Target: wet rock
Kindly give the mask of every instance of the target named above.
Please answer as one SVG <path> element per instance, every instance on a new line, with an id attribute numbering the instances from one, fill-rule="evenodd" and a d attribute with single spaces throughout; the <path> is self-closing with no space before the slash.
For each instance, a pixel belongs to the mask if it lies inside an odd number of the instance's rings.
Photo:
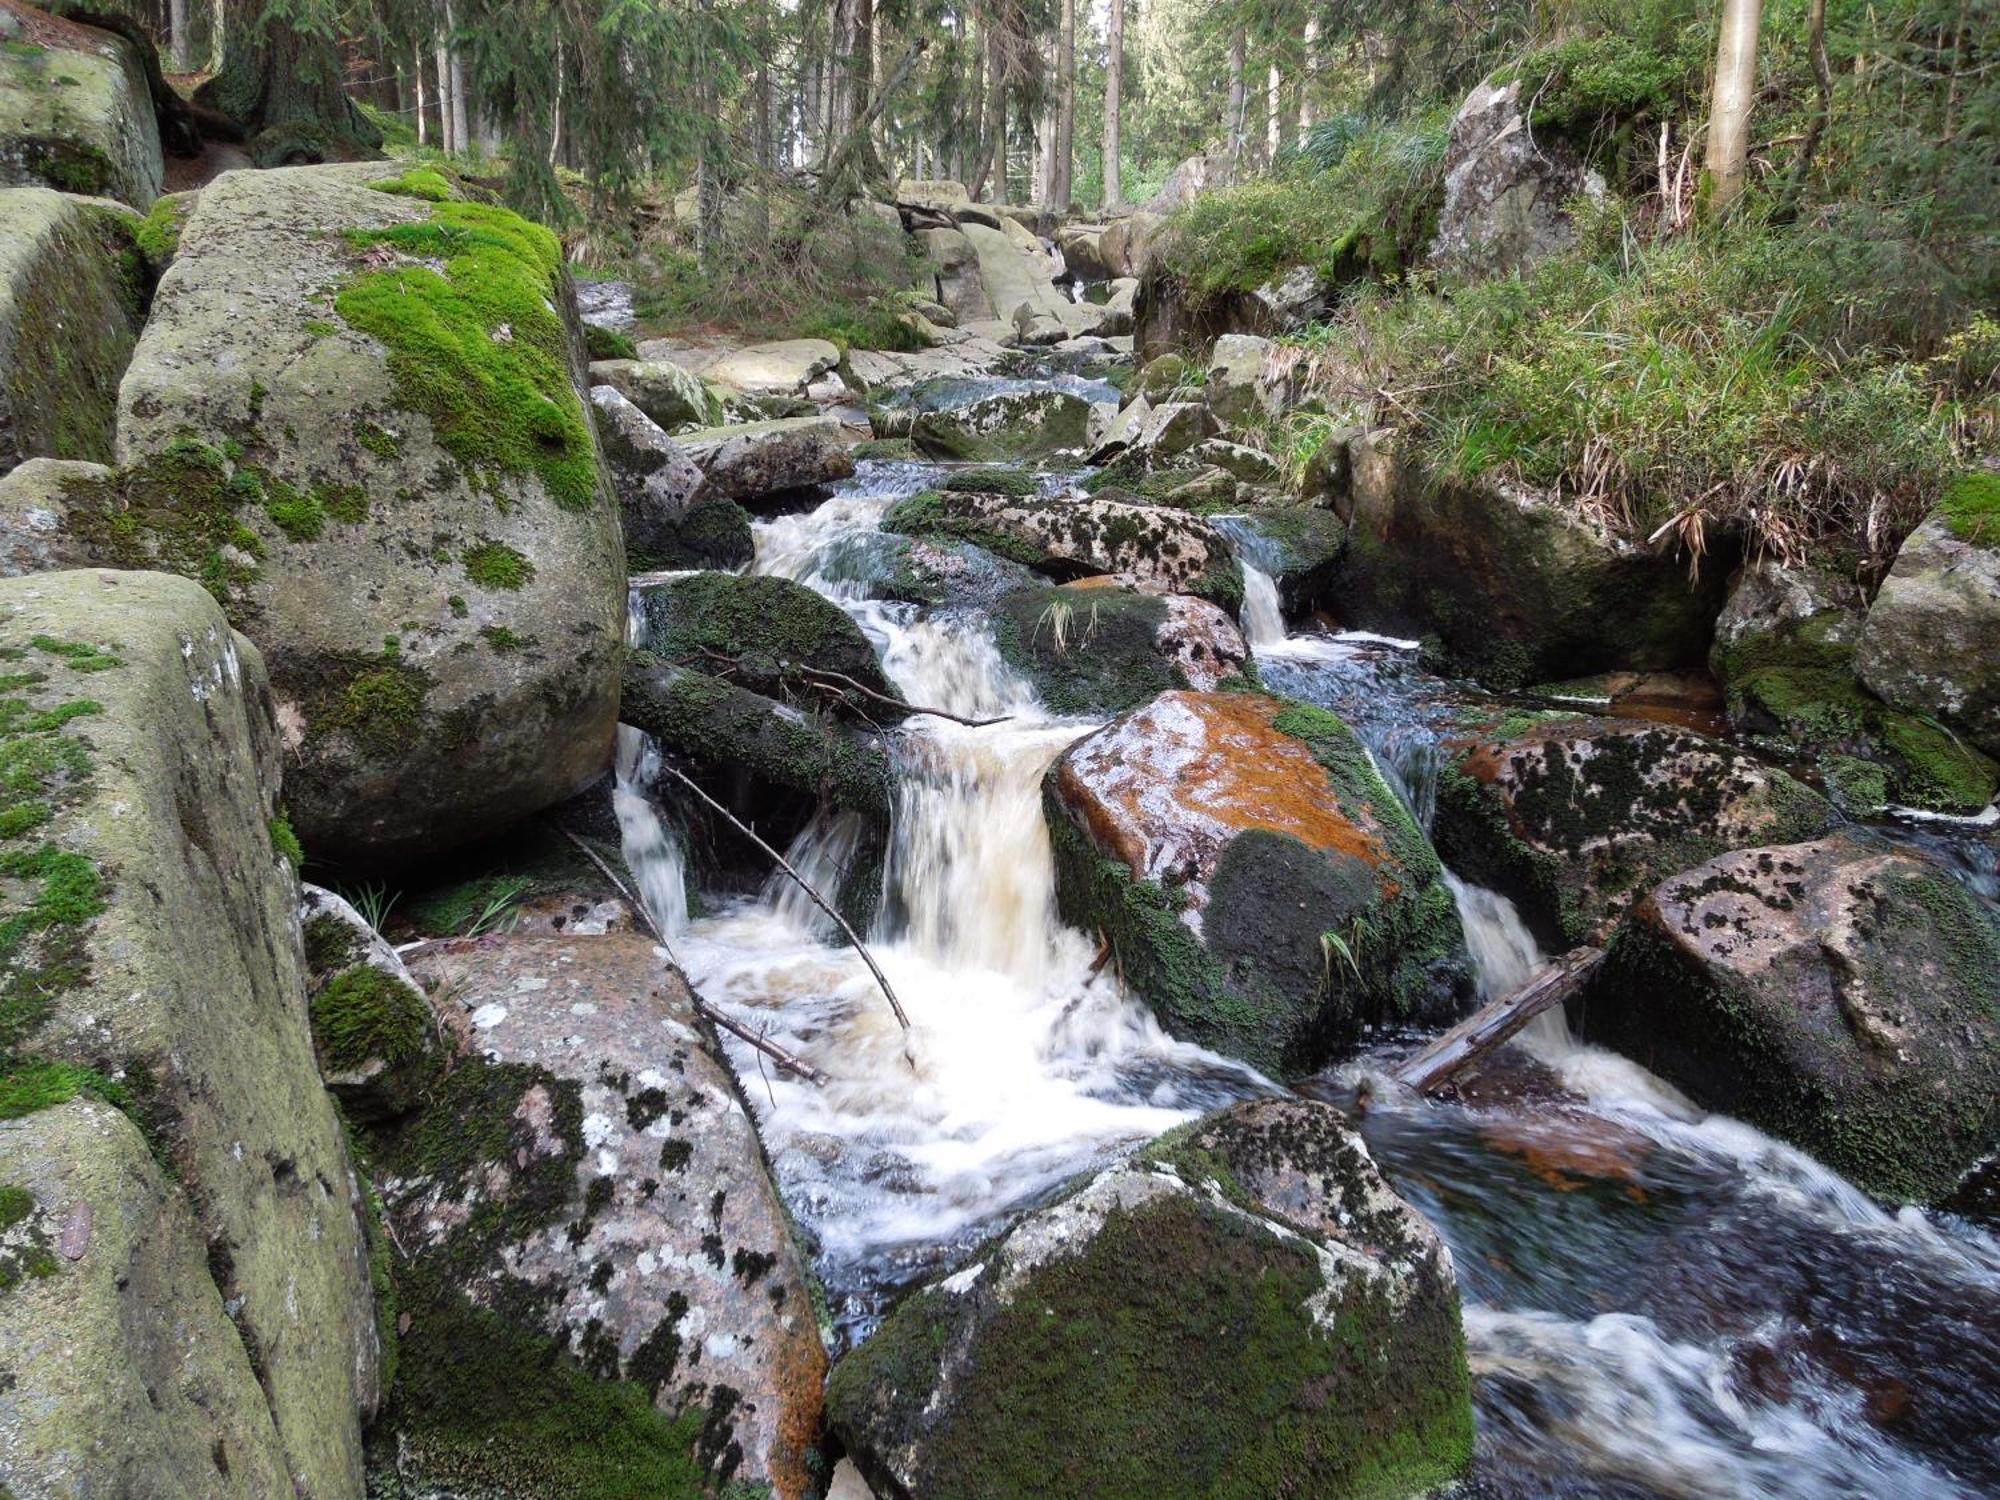
<path id="1" fill-rule="evenodd" d="M 1058 900 L 1066 921 L 1111 941 L 1127 983 L 1151 1005 L 1171 1031 L 1280 1075 L 1308 1071 L 1353 1043 L 1370 1023 L 1442 1020 L 1459 1005 L 1459 924 L 1435 854 L 1346 725 L 1329 713 L 1257 694 L 1173 692 L 1077 743 L 1059 760 L 1046 785 L 1046 806 L 1056 855 Z"/>
<path id="2" fill-rule="evenodd" d="M 1172 1136 L 1024 1220 L 967 1267 L 905 1299 L 879 1331 L 837 1366 L 827 1396 L 833 1428 L 877 1494 L 901 1500 L 1102 1493 L 1112 1485 L 1135 1494 L 1419 1494 L 1450 1481 L 1470 1463 L 1473 1426 L 1454 1271 L 1437 1234 L 1387 1187 L 1363 1146 L 1325 1105 L 1273 1100 L 1239 1107 Z"/>
<path id="3" fill-rule="evenodd" d="M 1178 511 L 1102 498 L 1043 498 L 930 490 L 897 503 L 883 518 L 883 529 L 915 536 L 964 539 L 1062 581 L 1094 575 L 1115 575 L 1150 593 L 1193 593 L 1232 610 L 1241 603 L 1241 572 L 1225 540 L 1204 519 Z"/>
<path id="4" fill-rule="evenodd" d="M 361 1493 L 361 1422 L 377 1400 L 379 1367 L 360 1198 L 337 1112 L 322 1086 L 307 1022 L 293 867 L 274 848 L 282 751 L 259 654 L 196 583 L 166 575 L 91 570 L 0 581 L 0 643 L 13 666 L 6 680 L 10 873 L 0 916 L 15 934 L 14 972 L 34 979 L 11 990 L 0 1035 L 0 1090 L 6 1113 L 30 1116 L 93 1087 L 122 1089 L 147 1122 L 147 1144 L 85 1109 L 48 1128 L 11 1121 L 5 1135 L 37 1153 L 63 1135 L 78 1144 L 77 1185 L 90 1181 L 103 1261 L 86 1247 L 53 1295 L 90 1321 L 59 1330 L 93 1365 L 49 1359 L 40 1329 L 29 1344 L 0 1343 L 8 1406 L 46 1442 L 102 1444 L 134 1473 L 176 1471 L 192 1431 L 243 1444 L 248 1474 L 277 1465 L 320 1496 Z M 95 1426 L 140 1394 L 130 1381 L 168 1356 L 159 1341 L 171 1312 L 187 1316 L 171 1356 L 215 1377 L 197 1416 L 177 1378 L 129 1431 Z M 155 1256 L 152 1284 L 125 1301 L 107 1281 L 122 1258 Z M 193 1285 L 178 1245 L 191 1235 L 206 1251 L 206 1285 Z M 174 1182 L 120 1167 L 152 1157 L 173 1162 Z M 12 1442 L 0 1447 L 0 1474 L 16 1479 Z"/>
<path id="5" fill-rule="evenodd" d="M 676 444 L 704 474 L 701 497 L 716 496 L 738 502 L 754 512 L 776 505 L 781 509 L 786 496 L 852 476 L 855 462 L 843 442 L 840 427 L 833 417 L 799 417 L 694 430 L 677 435 Z"/>
<path id="6" fill-rule="evenodd" d="M 731 1075 L 685 984 L 649 941 L 627 935 L 568 938 L 491 937 L 433 945 L 417 969 L 448 995 L 446 1020 L 470 1045 L 430 1108 L 398 1130 L 374 1137 L 381 1198 L 404 1255 L 395 1266 L 404 1329 L 396 1398 L 375 1431 L 382 1462 L 411 1487 L 551 1500 L 615 1481 L 648 1494 L 694 1493 L 705 1484 L 765 1484 L 789 1500 L 811 1493 L 807 1454 L 819 1431 L 824 1360 L 804 1268 Z"/>
<path id="7" fill-rule="evenodd" d="M 980 462 L 1044 457 L 1063 450 L 1083 448 L 1087 442 L 1092 407 L 1087 399 L 1067 390 L 1000 391 L 953 407 L 919 411 L 911 434 L 919 451 L 933 458 Z"/>
<path id="8" fill-rule="evenodd" d="M 443 1042 L 430 1009 L 399 954 L 348 901 L 331 891 L 307 884 L 302 891 L 298 914 L 305 941 L 311 1022 L 327 1087 L 342 1104 L 346 1118 L 367 1124 L 411 1112 L 444 1064 Z"/>
<path id="9" fill-rule="evenodd" d="M 1945 871 L 1863 830 L 1849 830 L 1821 840 L 1733 852 L 1664 881 L 1636 906 L 1613 940 L 1605 968 L 1572 1015 L 1584 1035 L 1643 1062 L 1706 1107 L 1739 1116 L 1787 1140 L 1881 1197 L 1929 1204 L 1943 1197 L 2000 1144 L 2000 1028 L 1996 1028 L 1994 976 L 2000 972 L 2000 916 Z"/>
<path id="10" fill-rule="evenodd" d="M 1248 679 L 1254 672 L 1250 651 L 1235 623 L 1219 608 L 1203 599 L 1178 594 L 1165 597 L 1166 616 L 1155 635 L 1155 647 L 1170 658 L 1187 687 L 1197 692 L 1213 692 L 1226 683 Z"/>
<path id="11" fill-rule="evenodd" d="M 10 1494 L 183 1494 L 249 1500 L 292 1492 L 286 1457 L 250 1359 L 210 1275 L 207 1246 L 179 1187 L 167 1179 L 137 1127 L 120 1111 L 94 1100 L 77 1099 L 13 1121 L 0 1135 L 0 1385 L 7 1391 L 0 1482 Z M 88 1243 L 61 1247 L 63 1229 L 80 1208 L 88 1213 Z"/>
<path id="12" fill-rule="evenodd" d="M 1397 455 L 1395 434 L 1377 430 L 1349 443 L 1346 488 L 1333 496 L 1333 508 L 1351 527 L 1338 583 L 1343 623 L 1402 636 L 1434 636 L 1451 666 L 1503 689 L 1615 669 L 1660 670 L 1702 665 L 1707 656 L 1728 570 L 1728 558 L 1711 557 L 1693 582 L 1684 561 L 1617 536 L 1546 495 L 1506 483 L 1462 483 L 1424 474 Z"/>
<path id="13" fill-rule="evenodd" d="M 112 459 L 118 384 L 131 354 L 142 317 L 143 277 L 134 267 L 136 216 L 120 205 L 34 188 L 0 189 L 0 474 L 31 457 L 103 462 Z"/>
<path id="14" fill-rule="evenodd" d="M 774 576 L 703 572 L 665 579 L 640 591 L 647 646 L 665 660 L 729 679 L 758 693 L 799 695 L 808 705 L 844 704 L 857 689 L 841 684 L 840 679 L 877 693 L 890 692 L 873 648 L 848 613 L 805 585 Z M 809 683 L 816 673 L 833 691 L 819 696 Z M 894 713 L 878 704 L 868 712 L 875 717 Z"/>
<path id="15" fill-rule="evenodd" d="M 1864 684 L 1888 702 L 1911 713 L 1945 718 L 1988 755 L 2000 756 L 2000 497 L 2000 475 L 1968 475 L 1957 482 L 1966 497 L 1961 511 L 1955 511 L 1951 499 L 1905 541 L 1866 618 L 1856 650 L 1856 669 Z M 1983 507 L 1975 506 L 1973 496 L 1986 495 Z"/>
<path id="16" fill-rule="evenodd" d="M 160 193 L 165 173 L 161 145 L 144 66 L 131 41 L 72 21 L 50 26 L 45 22 L 0 50 L 0 187 L 40 185 L 65 192 L 116 198 L 144 213 Z"/>
<path id="17" fill-rule="evenodd" d="M 1453 118 L 1446 153 L 1445 195 L 1430 253 L 1432 260 L 1450 268 L 1483 275 L 1502 275 L 1527 269 L 1576 243 L 1576 233 L 1564 206 L 1578 196 L 1602 198 L 1606 186 L 1565 141 L 1530 131 L 1519 80 L 1502 85 L 1489 80 L 1474 88 Z"/>
<path id="18" fill-rule="evenodd" d="M 1337 604 L 1334 585 L 1346 539 L 1346 528 L 1333 513 L 1310 506 L 1285 505 L 1256 508 L 1217 524 L 1235 540 L 1244 558 L 1274 579 L 1287 615 L 1307 614 L 1322 603 Z"/>
<path id="19" fill-rule="evenodd" d="M 584 401 L 580 339 L 559 248 L 547 232 L 492 206 L 407 196 L 385 163 L 227 173 L 203 190 L 120 388 L 117 481 L 66 485 L 64 531 L 98 564 L 160 568 L 199 577 L 268 656 L 288 758 L 287 801 L 314 852 L 361 867 L 492 833 L 563 797 L 608 765 L 624 624 L 624 570 L 617 509 Z M 459 323 L 469 293 L 515 312 L 491 329 Z M 480 226 L 479 253 L 449 251 L 464 225 Z"/>
<path id="20" fill-rule="evenodd" d="M 619 500 L 629 568 L 636 572 L 691 563 L 697 566 L 737 566 L 749 561 L 755 549 L 747 515 L 734 501 L 718 495 L 695 500 L 703 485 L 703 473 L 646 413 L 611 386 L 597 386 L 591 392 L 597 430 Z M 700 505 L 702 515 L 690 515 Z"/>
<path id="21" fill-rule="evenodd" d="M 664 429 L 713 427 L 724 423 L 723 402 L 702 378 L 670 360 L 594 360 L 588 369 L 592 388 L 611 387 Z"/>
<path id="22" fill-rule="evenodd" d="M 1263 417 L 1275 416 L 1279 408 L 1264 374 L 1275 346 L 1270 339 L 1244 334 L 1226 334 L 1214 341 L 1203 387 L 1204 401 L 1215 416 L 1227 425 L 1239 427 Z"/>
<path id="23" fill-rule="evenodd" d="M 1132 334 L 1135 326 L 1135 304 L 1139 283 L 1135 277 L 1121 276 L 1110 282 L 1108 298 L 1101 304 L 1102 318 L 1098 330 L 1101 335 L 1112 337 Z"/>
<path id="24" fill-rule="evenodd" d="M 1855 649 L 1864 631 L 1859 587 L 1806 566 L 1791 568 L 1766 560 L 1741 571 L 1717 625 L 1711 667 L 1726 689 L 1731 726 L 1777 750 L 1810 760 L 1830 793 L 1850 816 L 1875 817 L 1890 803 L 1948 812 L 1973 813 L 1987 804 L 2000 782 L 2000 766 L 1935 721 L 1893 709 L 1865 689 L 1855 676 Z"/>
<path id="25" fill-rule="evenodd" d="M 989 621 L 1003 659 L 1032 683 L 1043 706 L 1059 714 L 1100 717 L 1136 708 L 1163 692 L 1187 687 L 1202 691 L 1249 673 L 1249 651 L 1234 623 L 1217 607 L 1193 596 L 1140 593 L 1105 578 L 1085 581 L 1110 587 L 1026 587 L 1003 595 L 989 606 Z"/>
<path id="26" fill-rule="evenodd" d="M 1446 746 L 1448 760 L 1438 779 L 1433 835 L 1445 860 L 1464 878 L 1507 894 L 1545 947 L 1559 949 L 1602 938 L 1626 909 L 1666 876 L 1731 849 L 1814 837 L 1837 821 L 1826 799 L 1786 774 L 1719 743 L 1668 725 L 1559 713 L 1468 709 L 1466 732 Z"/>

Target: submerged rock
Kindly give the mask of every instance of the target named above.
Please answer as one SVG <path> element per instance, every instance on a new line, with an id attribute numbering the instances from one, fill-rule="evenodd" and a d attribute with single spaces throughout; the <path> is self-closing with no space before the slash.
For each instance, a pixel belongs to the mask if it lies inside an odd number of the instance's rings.
<path id="1" fill-rule="evenodd" d="M 1717 742 L 1668 725 L 1567 714 L 1474 710 L 1467 734 L 1448 745 L 1449 761 L 1439 776 L 1433 833 L 1440 853 L 1462 877 L 1506 894 L 1544 945 L 1556 950 L 1601 938 L 1630 905 L 1667 875 L 1734 848 L 1814 837 L 1837 821 L 1825 798 L 1787 775 Z"/>
<path id="2" fill-rule="evenodd" d="M 1282 1076 L 1311 1070 L 1354 1042 L 1369 1024 L 1440 1021 L 1456 1013 L 1461 985 L 1459 924 L 1435 854 L 1347 726 L 1328 712 L 1257 694 L 1171 692 L 1072 746 L 1050 772 L 1044 796 L 1056 858 L 1058 902 L 1067 922 L 1109 939 L 1126 980 L 1173 1032 Z"/>
<path id="3" fill-rule="evenodd" d="M 138 268 L 134 233 L 141 220 L 121 206 L 35 188 L 0 189 L 0 474 L 29 458 L 106 462 L 113 457 L 118 384 L 128 362 L 142 318 L 143 274 Z"/>
<path id="4" fill-rule="evenodd" d="M 1326 1105 L 1285 1099 L 1239 1106 L 1173 1135 L 1024 1220 L 967 1267 L 905 1299 L 876 1334 L 837 1366 L 827 1392 L 831 1425 L 879 1496 L 936 1500 L 1093 1495 L 1412 1495 L 1452 1481 L 1470 1463 L 1473 1427 L 1453 1264 L 1435 1231 L 1387 1187 L 1362 1144 Z"/>
<path id="5" fill-rule="evenodd" d="M 26 37 L 0 45 L 0 187 L 39 184 L 68 193 L 114 197 L 144 213 L 162 190 L 165 164 L 144 65 L 133 43 L 124 37 L 66 20 L 54 22 L 29 10 L 41 22 Z"/>
<path id="6" fill-rule="evenodd" d="M 1935 1203 L 2000 1145 L 2000 916 L 1945 871 L 1875 836 L 1853 829 L 1821 840 L 1733 852 L 1664 881 L 1636 906 L 1611 942 L 1607 964 L 1571 1015 L 1584 1036 L 1634 1057 L 1708 1108 L 1739 1116 L 1797 1145 L 1870 1191 L 1894 1200 Z"/>
<path id="7" fill-rule="evenodd" d="M 789 493 L 831 483 L 854 475 L 854 460 L 844 444 L 838 423 L 830 417 L 795 417 L 681 432 L 674 441 L 704 475 L 701 497 L 715 496 L 739 502 L 755 513 L 764 507 L 759 502 L 782 501 Z"/>
<path id="8" fill-rule="evenodd" d="M 808 1452 L 819 1432 L 825 1360 L 805 1270 L 732 1077 L 685 984 L 650 941 L 626 934 L 573 938 L 492 937 L 433 945 L 417 970 L 450 990 L 445 1021 L 471 1044 L 424 1113 L 372 1139 L 383 1205 L 403 1252 L 394 1265 L 402 1331 L 395 1398 L 372 1434 L 376 1462 L 422 1492 L 504 1494 L 512 1500 L 554 1500 L 616 1481 L 624 1492 L 674 1496 L 738 1482 L 798 1500 L 811 1493 Z"/>
<path id="9" fill-rule="evenodd" d="M 1066 390 L 1000 391 L 951 408 L 919 410 L 910 433 L 920 453 L 939 459 L 986 462 L 1043 457 L 1063 450 L 1080 449 L 1087 445 L 1092 405 L 1082 397 Z"/>
<path id="10" fill-rule="evenodd" d="M 361 1422 L 376 1404 L 380 1369 L 360 1196 L 337 1111 L 322 1086 L 307 1023 L 293 868 L 273 843 L 297 852 L 278 805 L 281 751 L 260 657 L 196 583 L 166 575 L 91 570 L 0 581 L 0 646 L 11 668 L 0 687 L 9 775 L 0 799 L 8 876 L 0 913 L 13 937 L 13 983 L 0 1003 L 0 1116 L 9 1116 L 0 1183 L 26 1179 L 77 1227 L 59 1283 L 0 1339 L 0 1480 L 23 1493 L 44 1493 L 33 1467 L 82 1442 L 147 1484 L 185 1470 L 192 1435 L 235 1446 L 246 1485 L 275 1470 L 318 1496 L 357 1496 L 361 1489 Z M 120 1098 L 143 1125 L 145 1142 L 113 1114 L 79 1106 L 44 1128 L 33 1116 L 85 1092 Z M 190 1389 L 178 1374 L 149 1398 L 131 1382 L 166 1359 L 213 1382 Z M 108 1280 L 124 1258 L 144 1277 L 121 1295 Z M 189 1493 L 236 1493 L 213 1469 Z M 75 1325 L 39 1323 L 68 1307 Z M 153 1159 L 172 1164 L 171 1181 L 150 1172 Z M 0 1292 L 0 1319 L 12 1319 L 12 1294 Z M 80 1196 L 53 1203 L 63 1180 Z"/>

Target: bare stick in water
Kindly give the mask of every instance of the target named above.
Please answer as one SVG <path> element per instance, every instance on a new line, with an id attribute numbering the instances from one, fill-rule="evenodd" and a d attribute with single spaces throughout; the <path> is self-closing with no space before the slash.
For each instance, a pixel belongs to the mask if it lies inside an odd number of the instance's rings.
<path id="1" fill-rule="evenodd" d="M 663 762 L 661 767 L 770 857 L 784 873 L 800 887 L 816 905 L 834 920 L 863 959 L 876 980 L 901 1027 L 907 1032 L 911 1024 L 885 975 L 857 934 L 841 913 L 791 866 L 779 852 L 738 819 L 690 778 L 673 766 Z"/>
<path id="2" fill-rule="evenodd" d="M 778 1067 L 818 1086 L 824 1086 L 829 1080 L 827 1074 L 738 1022 L 709 1003 L 689 985 L 695 1008 L 712 1022 L 770 1058 Z M 644 905 L 596 851 L 573 830 L 562 828 L 561 832 L 589 859 L 628 903 L 653 936 L 671 953 L 667 940 Z"/>

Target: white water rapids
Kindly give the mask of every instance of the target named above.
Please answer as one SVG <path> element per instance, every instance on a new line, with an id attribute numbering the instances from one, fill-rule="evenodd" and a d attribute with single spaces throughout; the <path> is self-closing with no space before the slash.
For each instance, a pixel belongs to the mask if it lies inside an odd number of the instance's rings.
<path id="1" fill-rule="evenodd" d="M 1244 1067 L 1173 1039 L 1108 977 L 1091 977 L 1095 943 L 1059 922 L 1039 787 L 1045 769 L 1091 723 L 1051 717 L 1003 662 L 979 619 L 868 600 L 857 576 L 888 503 L 935 480 L 923 465 L 872 465 L 819 510 L 758 524 L 756 570 L 795 578 L 842 604 L 878 646 L 888 678 L 908 701 L 1006 722 L 977 730 L 925 716 L 892 737 L 897 782 L 882 909 L 869 943 L 912 1016 L 906 1040 L 863 964 L 791 883 L 776 876 L 758 897 L 689 919 L 678 841 L 647 793 L 649 743 L 622 730 L 617 811 L 643 898 L 703 995 L 830 1075 L 825 1089 L 794 1082 L 737 1041 L 728 1044 L 787 1200 L 810 1235 L 843 1332 L 862 1336 L 900 1288 L 952 1267 L 965 1250 L 1078 1172 L 1219 1103 L 1274 1087 Z M 1804 1352 L 1820 1321 L 1870 1323 L 1870 1300 L 1907 1281 L 1932 1302 L 2000 1307 L 2000 1250 L 1987 1235 L 1916 1212 L 1893 1215 L 1804 1155 L 1730 1118 L 1706 1115 L 1634 1063 L 1571 1040 L 1559 1010 L 1538 1020 L 1522 1041 L 1548 1080 L 1545 1096 L 1441 1107 L 1397 1093 L 1367 1057 L 1302 1088 L 1352 1106 L 1358 1084 L 1373 1095 L 1360 1124 L 1385 1171 L 1442 1230 L 1458 1258 L 1479 1407 L 1481 1492 L 1501 1496 L 1955 1496 L 1979 1493 L 1949 1463 L 1894 1441 L 1861 1389 Z M 1365 683 L 1366 716 L 1335 695 L 1398 790 L 1427 822 L 1435 746 L 1397 685 L 1410 655 L 1374 637 L 1287 636 L 1272 577 L 1251 569 L 1243 624 L 1270 682 L 1311 698 L 1317 674 Z M 1483 997 L 1510 992 L 1544 960 L 1509 901 L 1449 876 Z M 1512 1132 L 1633 1157 L 1633 1178 L 1548 1188 L 1491 1142 Z M 823 891 L 858 857 L 859 821 L 824 817 L 800 834 L 787 855 Z M 1869 1349 L 1907 1336 L 1916 1365 L 1962 1356 L 1963 1314 L 1936 1338 L 1890 1327 L 1833 1334 Z M 1831 1312 L 1802 1311 L 1828 1282 L 1839 1291 Z"/>

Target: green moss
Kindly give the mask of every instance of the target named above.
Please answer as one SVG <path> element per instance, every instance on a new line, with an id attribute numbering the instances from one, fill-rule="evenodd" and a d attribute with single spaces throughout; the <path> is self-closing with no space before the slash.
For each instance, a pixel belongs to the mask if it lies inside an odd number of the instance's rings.
<path id="1" fill-rule="evenodd" d="M 342 483 L 316 485 L 312 492 L 314 501 L 327 517 L 345 524 L 359 524 L 368 517 L 369 505 L 365 491 L 358 485 Z"/>
<path id="2" fill-rule="evenodd" d="M 1032 683 L 1044 707 L 1057 714 L 1102 717 L 1136 708 L 1165 691 L 1189 686 L 1177 663 L 1157 646 L 1158 632 L 1167 619 L 1167 605 L 1160 596 L 1115 590 L 1067 591 L 1052 587 L 1016 590 L 997 601 L 989 614 L 995 643 L 1004 661 Z"/>
<path id="3" fill-rule="evenodd" d="M 849 697 L 811 687 L 807 671 L 838 673 L 881 693 L 889 689 L 872 646 L 847 613 L 813 590 L 785 578 L 702 572 L 647 592 L 645 606 L 650 643 L 662 658 L 707 672 L 728 675 L 733 682 L 759 693 L 791 695 L 814 708 L 847 705 Z M 886 712 L 882 704 L 862 702 L 859 706 L 878 719 Z"/>
<path id="4" fill-rule="evenodd" d="M 349 967 L 361 958 L 365 945 L 361 933 L 349 922 L 331 913 L 325 913 L 305 923 L 303 935 L 308 972 L 315 978 L 325 978 Z"/>
<path id="5" fill-rule="evenodd" d="M 419 670 L 385 658 L 353 675 L 327 707 L 321 723 L 313 726 L 343 729 L 372 750 L 385 752 L 408 744 L 421 727 L 423 708 L 429 689 L 428 675 Z"/>
<path id="6" fill-rule="evenodd" d="M 466 618 L 469 613 L 469 607 L 466 600 L 462 596 L 454 594 L 448 597 L 447 604 L 452 614 L 458 618 Z"/>
<path id="7" fill-rule="evenodd" d="M 192 198 L 173 193 L 156 200 L 143 223 L 136 232 L 136 242 L 139 249 L 157 273 L 177 252 L 180 235 L 192 205 Z"/>
<path id="8" fill-rule="evenodd" d="M 23 1221 L 35 1208 L 35 1198 L 29 1190 L 17 1187 L 0 1185 L 0 1233 L 7 1231 Z"/>
<path id="9" fill-rule="evenodd" d="M 459 191 L 452 181 L 439 171 L 428 167 L 414 167 L 400 176 L 369 184 L 372 190 L 394 195 L 414 198 L 434 203 L 447 203 L 459 197 Z"/>
<path id="10" fill-rule="evenodd" d="M 1949 483 L 1940 499 L 1939 508 L 1953 534 L 1961 539 L 2000 545 L 2000 475 L 1989 471 L 1967 471 L 1957 476 Z"/>
<path id="11" fill-rule="evenodd" d="M 487 588 L 512 591 L 520 589 L 534 577 L 534 566 L 524 555 L 502 543 L 485 541 L 467 550 L 461 558 L 467 574 L 473 582 Z"/>
<path id="12" fill-rule="evenodd" d="M 355 422 L 353 430 L 356 441 L 368 451 L 385 460 L 393 460 L 401 455 L 404 440 L 373 421 L 362 419 Z"/>
<path id="13" fill-rule="evenodd" d="M 294 541 L 315 541 L 323 534 L 327 517 L 318 492 L 302 493 L 283 481 L 273 479 L 267 484 L 262 498 L 263 508 L 272 521 L 287 538 Z M 239 475 L 249 471 L 238 470 Z"/>
<path id="14" fill-rule="evenodd" d="M 357 248 L 387 246 L 410 258 L 409 264 L 358 273 L 335 297 L 335 309 L 349 325 L 378 338 L 389 350 L 388 365 L 400 404 L 427 417 L 439 444 L 475 475 L 535 475 L 560 507 L 583 512 L 598 503 L 600 480 L 596 452 L 581 401 L 572 382 L 567 330 L 553 307 L 564 303 L 561 253 L 552 234 L 500 207 L 436 200 L 427 220 L 350 234 Z M 425 261 L 443 262 L 443 274 L 429 268 Z"/>
<path id="15" fill-rule="evenodd" d="M 504 654 L 516 653 L 532 647 L 535 643 L 531 638 L 525 637 L 503 625 L 489 625 L 481 628 L 480 635 L 494 651 Z"/>
<path id="16" fill-rule="evenodd" d="M 1040 488 L 1036 475 L 1025 469 L 988 466 L 952 473 L 941 482 L 940 489 L 951 492 L 998 494 L 1019 498 L 1033 497 L 1039 494 Z"/>
<path id="17" fill-rule="evenodd" d="M 281 814 L 269 820 L 267 827 L 274 852 L 288 862 L 296 872 L 302 869 L 304 861 L 303 848 L 287 816 Z"/>
<path id="18" fill-rule="evenodd" d="M 88 1095 L 121 1105 L 125 1102 L 124 1091 L 95 1070 L 62 1063 L 35 1061 L 8 1063 L 0 1059 L 0 1119 L 17 1118 Z"/>
<path id="19" fill-rule="evenodd" d="M 374 1060 L 393 1065 L 424 1053 L 433 1019 L 427 1004 L 407 983 L 365 963 L 349 969 L 332 979 L 312 1000 L 310 1013 L 314 1034 L 329 1069 L 340 1072 L 350 1071 Z"/>
<path id="20" fill-rule="evenodd" d="M 636 346 L 628 336 L 616 330 L 595 323 L 585 323 L 584 328 L 586 350 L 591 361 L 610 360 L 633 360 L 638 358 Z"/>

